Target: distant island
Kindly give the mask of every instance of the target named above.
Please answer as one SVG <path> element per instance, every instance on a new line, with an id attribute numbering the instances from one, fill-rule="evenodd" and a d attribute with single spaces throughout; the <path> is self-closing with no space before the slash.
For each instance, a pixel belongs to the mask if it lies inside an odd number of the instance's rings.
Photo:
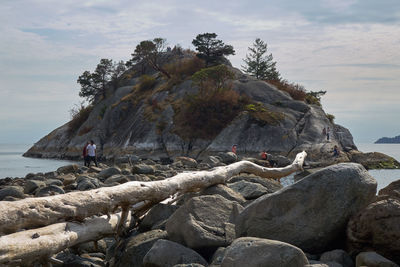
<path id="1" fill-rule="evenodd" d="M 374 143 L 376 144 L 385 144 L 389 143 L 391 144 L 396 143 L 400 143 L 400 135 L 392 138 L 388 137 L 383 137 L 379 139 Z"/>

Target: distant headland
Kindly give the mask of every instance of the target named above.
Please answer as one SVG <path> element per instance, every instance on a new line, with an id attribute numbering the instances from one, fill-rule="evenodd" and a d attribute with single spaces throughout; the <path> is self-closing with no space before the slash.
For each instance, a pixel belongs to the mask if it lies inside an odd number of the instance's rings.
<path id="1" fill-rule="evenodd" d="M 376 142 L 375 140 L 375 144 L 391 144 L 400 143 L 400 135 L 393 137 L 383 137 L 379 139 Z"/>

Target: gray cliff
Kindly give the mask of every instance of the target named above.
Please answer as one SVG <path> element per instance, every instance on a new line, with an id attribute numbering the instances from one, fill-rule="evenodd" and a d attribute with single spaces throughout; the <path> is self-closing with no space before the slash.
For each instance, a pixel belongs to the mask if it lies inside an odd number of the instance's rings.
<path id="1" fill-rule="evenodd" d="M 233 89 L 240 93 L 248 96 L 251 100 L 262 104 L 264 108 L 283 115 L 279 123 L 270 124 L 262 123 L 254 119 L 248 111 L 241 112 L 211 140 L 203 140 L 197 139 L 189 144 L 174 132 L 174 118 L 175 110 L 173 104 L 186 96 L 197 92 L 198 90 L 189 77 L 171 86 L 159 73 L 150 73 L 156 79 L 156 83 L 150 94 L 146 97 L 134 90 L 139 85 L 139 76 L 133 71 L 131 77 L 121 82 L 122 86 L 114 90 L 110 89 L 106 98 L 101 100 L 97 99 L 91 113 L 81 126 L 72 133 L 69 130 L 69 122 L 40 139 L 24 156 L 47 158 L 64 158 L 77 159 L 81 156 L 83 147 L 86 141 L 93 139 L 98 147 L 98 154 L 107 160 L 127 154 L 134 154 L 145 157 L 156 158 L 169 156 L 186 155 L 193 157 L 200 157 L 223 151 L 230 151 L 232 144 L 238 144 L 238 154 L 244 156 L 257 156 L 262 150 L 290 157 L 303 150 L 308 151 L 308 160 L 315 161 L 332 158 L 332 148 L 336 145 L 343 151 L 356 150 L 351 133 L 345 128 L 329 121 L 322 107 L 315 105 L 309 105 L 302 101 L 293 100 L 290 95 L 265 82 L 257 80 L 232 68 L 236 77 L 233 83 Z M 328 142 L 322 133 L 324 127 L 330 127 L 331 138 Z M 349 161 L 347 154 L 342 153 L 342 161 Z M 163 124 L 161 131 L 159 124 Z"/>

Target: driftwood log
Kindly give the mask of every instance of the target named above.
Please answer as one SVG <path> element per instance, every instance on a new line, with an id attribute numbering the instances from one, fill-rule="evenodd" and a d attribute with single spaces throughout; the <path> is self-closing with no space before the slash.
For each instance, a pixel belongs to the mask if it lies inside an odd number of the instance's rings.
<path id="1" fill-rule="evenodd" d="M 292 164 L 282 168 L 268 168 L 260 166 L 248 161 L 240 161 L 227 166 L 218 167 L 209 171 L 185 172 L 164 180 L 149 182 L 130 182 L 112 187 L 107 187 L 81 192 L 73 192 L 65 194 L 38 198 L 29 198 L 12 202 L 0 201 L 0 234 L 8 234 L 8 235 L 0 237 L 0 263 L 8 262 L 16 259 L 48 257 L 70 246 L 84 242 L 97 239 L 112 232 L 116 231 L 116 224 L 126 222 L 117 222 L 121 216 L 128 218 L 126 210 L 133 205 L 132 210 L 138 207 L 160 202 L 174 195 L 195 191 L 217 184 L 224 183 L 233 176 L 243 172 L 252 173 L 261 177 L 278 179 L 302 169 L 305 158 L 307 154 L 303 151 L 297 155 Z M 87 220 L 82 224 L 63 221 L 83 221 L 86 217 L 113 213 L 118 207 L 122 207 L 124 213 L 120 215 L 98 217 Z M 40 236 L 36 242 L 34 236 L 36 232 Z M 43 242 L 39 242 L 42 236 L 46 237 Z M 26 230 L 14 234 L 9 234 L 21 230 Z M 44 227 L 39 229 L 27 230 L 39 227 Z"/>
<path id="2" fill-rule="evenodd" d="M 0 264 L 10 264 L 14 261 L 25 259 L 33 260 L 36 259 L 48 259 L 53 255 L 69 247 L 85 242 L 98 240 L 107 235 L 115 235 L 120 223 L 123 219 L 125 228 L 130 224 L 130 215 L 124 220 L 123 214 L 119 213 L 114 215 L 90 218 L 86 220 L 82 223 L 70 222 L 59 223 L 40 228 L 23 231 L 0 237 Z"/>

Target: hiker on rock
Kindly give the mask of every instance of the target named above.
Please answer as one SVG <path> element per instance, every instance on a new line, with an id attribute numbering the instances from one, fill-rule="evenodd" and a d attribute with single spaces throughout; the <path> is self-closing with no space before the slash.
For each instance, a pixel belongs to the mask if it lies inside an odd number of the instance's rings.
<path id="1" fill-rule="evenodd" d="M 330 127 L 328 127 L 326 131 L 327 142 L 328 141 L 330 140 Z"/>
<path id="2" fill-rule="evenodd" d="M 232 147 L 232 151 L 235 155 L 237 152 L 237 146 L 235 143 Z"/>
<path id="3" fill-rule="evenodd" d="M 96 145 L 95 145 L 93 140 L 91 140 L 89 145 L 87 147 L 88 160 L 88 164 L 87 166 L 89 167 L 92 160 L 94 162 L 96 167 L 98 167 L 96 156 Z"/>
<path id="4" fill-rule="evenodd" d="M 88 166 L 89 165 L 88 162 L 88 157 L 87 146 L 91 143 L 87 142 L 86 143 L 83 149 L 83 154 L 84 166 Z"/>
<path id="5" fill-rule="evenodd" d="M 336 146 L 338 145 L 335 145 L 333 151 L 333 155 L 334 157 L 338 157 L 340 155 L 340 151 L 338 147 Z"/>

